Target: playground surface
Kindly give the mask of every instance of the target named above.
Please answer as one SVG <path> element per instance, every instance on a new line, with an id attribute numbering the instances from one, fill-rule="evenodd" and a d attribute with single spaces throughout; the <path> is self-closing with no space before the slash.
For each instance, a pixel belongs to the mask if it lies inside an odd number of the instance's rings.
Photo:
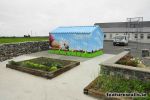
<path id="1" fill-rule="evenodd" d="M 36 76 L 26 73 L 11 69 L 7 68 L 6 67 L 6 63 L 7 64 L 9 60 L 2 62 L 0 62 L 0 100 L 95 100 L 95 98 L 88 96 L 83 93 L 83 89 L 93 80 L 98 76 L 100 69 L 100 68 L 99 64 L 108 59 L 114 56 L 113 54 L 103 54 L 103 55 L 92 58 L 84 58 L 80 57 L 66 56 L 53 54 L 49 54 L 48 51 L 43 51 L 36 53 L 28 54 L 13 58 L 13 60 L 18 61 L 20 61 L 34 58 L 39 57 L 46 57 L 58 59 L 68 60 L 81 61 L 80 65 L 56 77 L 52 79 L 51 80 Z"/>

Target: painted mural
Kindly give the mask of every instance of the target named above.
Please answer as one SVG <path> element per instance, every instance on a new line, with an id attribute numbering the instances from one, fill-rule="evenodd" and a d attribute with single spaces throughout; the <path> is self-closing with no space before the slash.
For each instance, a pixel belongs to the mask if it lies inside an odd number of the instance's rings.
<path id="1" fill-rule="evenodd" d="M 103 39 L 104 35 L 102 31 L 101 31 L 99 27 L 96 26 L 92 28 L 94 29 L 92 30 L 91 31 L 86 33 L 87 32 L 70 32 L 70 30 L 68 30 L 68 32 L 64 33 L 66 32 L 61 32 L 57 33 L 56 31 L 49 33 L 49 36 L 50 48 L 53 49 L 69 50 L 73 50 L 82 51 L 91 52 L 103 49 Z M 75 31 L 74 26 L 72 30 L 74 29 Z"/>

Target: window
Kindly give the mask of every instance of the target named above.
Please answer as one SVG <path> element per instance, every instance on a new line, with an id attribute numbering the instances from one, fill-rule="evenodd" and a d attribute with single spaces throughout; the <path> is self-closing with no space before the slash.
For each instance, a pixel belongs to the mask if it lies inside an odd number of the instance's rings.
<path id="1" fill-rule="evenodd" d="M 125 40 L 127 40 L 126 36 L 125 35 Z"/>
<path id="2" fill-rule="evenodd" d="M 135 38 L 138 38 L 138 34 L 135 34 Z"/>
<path id="3" fill-rule="evenodd" d="M 140 38 L 143 39 L 144 38 L 144 34 L 140 34 Z"/>
<path id="4" fill-rule="evenodd" d="M 128 40 L 130 37 L 130 33 L 128 33 Z"/>
<path id="5" fill-rule="evenodd" d="M 104 38 L 106 38 L 106 34 L 104 34 Z"/>
<path id="6" fill-rule="evenodd" d="M 147 37 L 147 39 L 150 39 L 150 34 L 148 34 Z"/>
<path id="7" fill-rule="evenodd" d="M 112 38 L 112 34 L 110 34 L 110 40 Z"/>

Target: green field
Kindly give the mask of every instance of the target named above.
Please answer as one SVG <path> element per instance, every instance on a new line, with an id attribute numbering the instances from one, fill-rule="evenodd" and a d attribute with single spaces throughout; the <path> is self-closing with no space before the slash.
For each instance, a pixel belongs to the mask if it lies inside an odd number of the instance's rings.
<path id="1" fill-rule="evenodd" d="M 21 42 L 34 41 L 39 41 L 48 40 L 48 37 L 0 37 L 0 44 L 7 43 L 14 43 Z"/>

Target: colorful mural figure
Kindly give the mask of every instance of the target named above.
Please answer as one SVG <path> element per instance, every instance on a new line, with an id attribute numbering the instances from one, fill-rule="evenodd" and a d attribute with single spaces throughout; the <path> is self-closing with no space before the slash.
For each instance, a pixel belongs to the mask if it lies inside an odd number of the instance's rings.
<path id="1" fill-rule="evenodd" d="M 97 50 L 102 50 L 103 48 L 103 44 L 104 34 L 101 30 L 99 26 L 73 26 L 71 27 L 59 27 L 54 30 L 51 32 L 49 34 L 50 49 L 68 50 L 81 51 L 90 52 L 99 51 Z"/>
<path id="2" fill-rule="evenodd" d="M 60 46 L 59 42 L 54 39 L 54 35 L 53 37 L 50 33 L 49 38 L 50 47 L 57 49 L 60 49 Z"/>

